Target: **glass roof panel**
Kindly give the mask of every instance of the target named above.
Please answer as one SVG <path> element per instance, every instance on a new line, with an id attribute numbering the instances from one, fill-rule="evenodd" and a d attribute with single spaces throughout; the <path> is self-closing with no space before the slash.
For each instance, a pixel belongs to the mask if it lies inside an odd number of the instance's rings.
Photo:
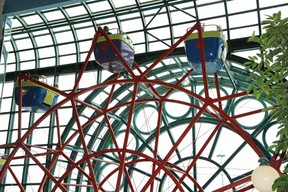
<path id="1" fill-rule="evenodd" d="M 61 11 L 59 10 L 55 10 L 51 11 L 43 12 L 44 17 L 45 16 L 48 21 L 53 21 L 63 19 L 65 19 L 65 17 Z"/>
<path id="2" fill-rule="evenodd" d="M 134 50 L 135 48 L 136 53 L 145 53 L 146 52 L 146 48 L 145 44 L 137 44 L 139 45 L 134 45 Z"/>
<path id="3" fill-rule="evenodd" d="M 135 0 L 126 0 L 124 1 L 112 0 L 113 4 L 114 4 L 115 8 L 120 8 L 121 6 L 121 8 L 132 5 L 135 5 Z"/>
<path id="4" fill-rule="evenodd" d="M 76 54 L 76 48 L 74 43 L 70 43 L 70 44 L 61 45 L 57 48 L 59 48 L 60 55 L 72 54 Z"/>
<path id="5" fill-rule="evenodd" d="M 244 11 L 256 9 L 257 7 L 256 0 L 250 0 L 249 3 L 249 7 L 247 7 L 247 5 L 240 0 L 234 0 L 232 1 L 227 1 L 227 5 L 228 13 L 230 14 Z"/>
<path id="6" fill-rule="evenodd" d="M 35 37 L 43 35 L 47 35 L 50 34 L 50 33 L 48 29 L 42 29 L 38 30 L 32 31 L 33 36 Z"/>
<path id="7" fill-rule="evenodd" d="M 46 48 L 42 48 L 38 49 L 40 58 L 54 57 L 56 56 L 55 51 L 56 50 L 52 47 L 48 47 Z"/>
<path id="8" fill-rule="evenodd" d="M 28 16 L 24 16 L 21 18 L 25 21 L 27 25 L 31 25 L 39 23 L 41 23 L 44 21 L 38 16 L 40 15 L 30 15 Z"/>
<path id="9" fill-rule="evenodd" d="M 144 4 L 147 3 L 152 2 L 150 1 L 156 2 L 157 1 L 161 1 L 159 0 L 139 0 L 139 2 Z"/>
<path id="10" fill-rule="evenodd" d="M 15 19 L 14 19 L 12 23 L 12 27 L 15 28 L 23 26 L 22 25 L 20 21 Z"/>
<path id="11" fill-rule="evenodd" d="M 29 70 L 30 68 L 30 70 L 35 68 L 35 64 L 36 64 L 34 60 L 32 61 L 25 62 L 23 61 L 21 66 L 21 70 Z"/>
<path id="12" fill-rule="evenodd" d="M 106 10 L 111 10 L 111 5 L 110 7 L 109 1 L 102 1 L 96 2 L 98 1 L 95 1 L 87 3 L 92 13 L 101 14 L 101 12 L 108 11 Z"/>
<path id="13" fill-rule="evenodd" d="M 258 25 L 258 19 L 257 12 L 255 11 L 253 12 L 245 13 L 237 15 L 229 16 L 229 24 L 231 28 L 239 27 L 243 26 L 252 25 Z M 248 19 L 242 19 L 245 18 L 251 18 L 247 20 Z"/>
<path id="14" fill-rule="evenodd" d="M 205 6 L 200 6 L 198 7 L 198 11 L 199 17 L 203 18 L 201 19 L 209 18 L 215 16 L 224 15 L 225 11 L 224 3 L 222 2 L 218 3 L 217 3 Z M 197 1 L 196 0 L 197 4 L 202 1 Z"/>
<path id="15" fill-rule="evenodd" d="M 74 41 L 74 37 L 72 31 L 64 31 L 60 33 L 55 33 L 55 35 L 57 43 L 62 44 L 60 43 L 70 42 Z"/>
<path id="16" fill-rule="evenodd" d="M 256 35 L 259 34 L 259 27 L 257 26 L 253 26 L 251 27 L 247 27 L 232 29 L 230 31 L 230 38 L 234 39 L 246 37 L 252 36 L 251 35 L 254 31 Z"/>
<path id="17" fill-rule="evenodd" d="M 76 57 L 77 59 L 76 55 L 63 55 L 65 56 L 60 56 L 59 60 L 59 64 L 62 65 L 71 64 L 71 62 L 76 61 Z"/>
<path id="18" fill-rule="evenodd" d="M 139 13 L 132 13 L 134 14 L 130 14 L 123 16 L 119 16 L 119 18 L 121 22 L 122 30 L 127 33 L 130 31 L 134 31 L 143 29 L 143 24 L 142 19 L 138 16 L 140 16 Z M 135 19 L 132 19 L 133 18 Z"/>
<path id="19" fill-rule="evenodd" d="M 171 15 L 172 23 L 181 23 L 190 22 L 191 20 L 195 20 L 195 14 L 190 13 L 190 11 L 189 10 L 185 10 L 185 12 L 182 10 L 175 9 L 173 6 L 171 9 Z"/>
<path id="20" fill-rule="evenodd" d="M 55 66 L 56 62 L 56 58 L 52 57 L 54 58 L 49 58 L 45 59 L 41 58 L 39 62 L 39 66 L 40 68 L 52 66 Z M 69 63 L 72 62 L 70 59 Z"/>
<path id="21" fill-rule="evenodd" d="M 163 27 L 149 30 L 147 32 L 150 36 L 149 35 L 149 40 L 152 41 L 156 40 L 156 39 L 160 40 L 158 39 L 166 39 L 170 37 L 171 36 L 170 32 L 169 28 L 170 29 L 168 26 L 167 27 Z"/>
<path id="22" fill-rule="evenodd" d="M 86 14 L 87 14 L 87 10 L 81 5 L 77 6 L 69 7 L 64 8 L 64 9 L 67 13 L 69 16 L 69 17 L 73 17 L 80 16 Z"/>
<path id="23" fill-rule="evenodd" d="M 45 46 L 49 46 L 50 44 L 50 46 L 54 44 L 52 38 L 50 34 L 48 35 L 35 36 L 36 45 L 40 47 Z"/>
<path id="24" fill-rule="evenodd" d="M 28 39 L 22 39 L 15 41 L 16 45 L 19 49 L 24 49 L 24 48 L 28 49 L 33 47 L 32 43 L 30 38 L 26 38 Z"/>
<path id="25" fill-rule="evenodd" d="M 169 41 L 160 42 L 158 41 L 151 41 L 149 44 L 149 51 L 153 51 L 164 50 L 168 48 L 171 42 Z"/>
<path id="26" fill-rule="evenodd" d="M 33 60 L 35 56 L 34 54 L 35 54 L 34 50 L 26 50 L 28 51 L 23 51 L 19 52 L 20 58 L 22 61 Z"/>
<path id="27" fill-rule="evenodd" d="M 129 33 L 129 37 L 132 41 L 134 44 L 134 46 L 140 43 L 145 43 L 144 36 L 145 35 L 144 32 L 138 32 L 136 33 Z M 136 49 L 137 53 L 140 53 L 137 51 Z"/>
<path id="28" fill-rule="evenodd" d="M 71 26 L 67 25 L 62 25 L 64 26 L 58 26 L 52 29 L 54 30 L 54 32 L 53 30 L 54 34 L 60 33 L 71 32 Z"/>
<path id="29" fill-rule="evenodd" d="M 192 27 L 191 24 L 183 24 L 179 25 L 174 25 L 173 28 L 174 36 L 177 37 L 181 37 L 186 33 L 188 29 Z"/>
<path id="30" fill-rule="evenodd" d="M 261 7 L 272 7 L 276 5 L 287 4 L 287 1 L 285 0 L 275 0 L 273 1 L 259 1 L 260 8 Z"/>

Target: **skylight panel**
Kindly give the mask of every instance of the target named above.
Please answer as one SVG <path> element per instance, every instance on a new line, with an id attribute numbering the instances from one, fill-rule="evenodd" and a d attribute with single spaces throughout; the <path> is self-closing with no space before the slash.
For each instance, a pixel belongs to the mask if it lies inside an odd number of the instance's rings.
<path id="1" fill-rule="evenodd" d="M 76 59 L 76 55 L 67 55 L 63 56 L 60 56 L 60 60 L 59 58 L 60 62 L 60 65 L 70 64 L 77 61 Z"/>
<path id="2" fill-rule="evenodd" d="M 14 39 L 16 40 L 17 39 L 28 38 L 29 37 L 28 33 L 21 33 L 23 34 L 14 35 Z"/>
<path id="3" fill-rule="evenodd" d="M 14 63 L 12 64 L 10 64 L 6 66 L 6 73 L 11 72 L 15 72 L 16 70 L 16 64 Z M 9 54 L 9 58 L 12 58 L 13 56 L 13 60 L 15 60 L 15 56 L 10 55 L 12 56 L 10 56 Z"/>
<path id="4" fill-rule="evenodd" d="M 20 20 L 14 19 L 12 23 L 12 28 L 22 27 L 21 26 L 23 25 L 18 21 Z"/>
<path id="5" fill-rule="evenodd" d="M 33 60 L 31 61 L 25 62 L 21 62 L 21 70 L 24 70 L 35 69 L 35 60 Z"/>
<path id="6" fill-rule="evenodd" d="M 53 45 L 53 41 L 52 40 L 51 35 L 45 35 L 41 36 L 35 37 L 36 43 L 36 45 L 40 47 L 43 46 Z"/>
<path id="7" fill-rule="evenodd" d="M 29 50 L 27 51 L 21 51 L 19 52 L 20 58 L 21 61 L 25 61 L 35 59 L 35 52 L 33 50 Z"/>
<path id="8" fill-rule="evenodd" d="M 156 41 L 149 44 L 149 51 L 153 51 L 164 50 L 170 47 L 167 46 L 168 43 L 168 46 L 170 42 L 171 43 L 170 41 L 163 41 L 167 44 L 165 44 L 164 43 L 159 41 Z"/>
<path id="9" fill-rule="evenodd" d="M 190 15 L 186 13 L 179 10 L 177 11 L 171 11 L 171 15 L 172 21 L 173 24 L 178 23 L 188 22 L 191 21 L 196 20 L 196 17 L 193 17 L 193 15 Z"/>
<path id="10" fill-rule="evenodd" d="M 190 22 L 190 23 L 179 25 L 174 25 L 173 28 L 174 35 L 175 37 L 179 37 L 179 36 L 181 37 L 186 33 L 188 29 L 192 27 L 196 22 Z"/>
<path id="11" fill-rule="evenodd" d="M 243 0 L 235 0 L 231 1 L 227 1 L 228 13 L 233 13 L 240 12 L 248 10 L 256 9 L 257 7 L 256 1 L 254 0 L 249 0 L 249 5 L 248 7 L 246 3 L 243 3 Z"/>
<path id="12" fill-rule="evenodd" d="M 104 11 L 111 10 L 111 7 L 109 3 L 107 2 L 109 1 L 102 1 L 98 2 L 90 3 L 88 5 L 92 13 L 96 13 L 96 14 Z"/>
<path id="13" fill-rule="evenodd" d="M 287 4 L 287 0 L 277 0 L 269 1 L 261 0 L 263 1 L 259 1 L 260 8 L 261 7 L 265 7 L 278 5 L 283 4 Z"/>
<path id="14" fill-rule="evenodd" d="M 122 26 L 122 30 L 125 32 L 138 30 L 142 30 L 143 29 L 142 20 L 139 18 L 131 20 L 124 20 L 121 22 Z"/>
<path id="15" fill-rule="evenodd" d="M 162 13 L 164 14 L 159 14 L 155 16 L 155 15 L 146 16 L 145 18 L 146 22 L 147 25 L 148 23 L 148 27 L 157 27 L 165 25 L 166 25 L 170 24 L 168 22 L 168 17 L 166 13 Z"/>
<path id="16" fill-rule="evenodd" d="M 33 46 L 31 40 L 32 39 L 22 39 L 15 41 L 18 49 L 26 49 L 34 47 Z"/>
<path id="17" fill-rule="evenodd" d="M 136 45 L 134 43 L 135 54 L 144 53 L 145 53 L 146 49 L 145 48 L 145 44 L 143 43 L 144 44 Z"/>
<path id="18" fill-rule="evenodd" d="M 204 19 L 205 18 L 213 17 L 216 16 L 225 15 L 225 9 L 223 1 L 222 3 L 213 4 L 205 6 L 200 6 L 198 7 L 198 11 L 199 17 Z M 197 2 L 199 2 L 198 0 Z"/>
<path id="19" fill-rule="evenodd" d="M 128 34 L 129 38 L 131 39 L 134 44 L 143 43 L 145 42 L 144 34 L 143 30 L 142 32 L 132 33 Z"/>
<path id="20" fill-rule="evenodd" d="M 258 26 L 254 26 L 252 27 L 243 27 L 238 29 L 234 29 L 230 30 L 230 39 L 234 39 L 246 37 L 250 37 L 255 30 L 255 33 L 256 35 L 259 34 L 259 30 Z"/>
<path id="21" fill-rule="evenodd" d="M 113 0 L 113 2 L 116 8 L 124 7 L 132 5 L 133 5 L 137 4 L 135 2 L 135 0 L 124 0 L 126 1 L 122 0 L 121 1 L 117 0 Z"/>
<path id="22" fill-rule="evenodd" d="M 170 36 L 171 36 L 169 27 L 162 27 L 164 28 L 159 28 L 151 30 L 148 31 L 149 35 L 149 40 L 163 39 L 167 39 L 169 38 L 170 40 Z"/>
<path id="23" fill-rule="evenodd" d="M 42 48 L 37 51 L 39 51 L 39 55 L 41 58 L 50 57 L 55 57 L 55 52 L 54 47 L 49 47 L 45 48 Z"/>
<path id="24" fill-rule="evenodd" d="M 141 4 L 142 3 L 155 2 L 157 2 L 157 0 L 139 0 Z M 160 0 L 158 0 L 158 1 L 159 1 Z"/>
<path id="25" fill-rule="evenodd" d="M 51 66 L 55 66 L 56 64 L 54 56 L 53 58 L 41 59 L 39 61 L 40 65 L 39 63 L 39 68 Z"/>
<path id="26" fill-rule="evenodd" d="M 73 35 L 71 31 L 65 31 L 67 32 L 57 33 L 55 34 L 57 41 L 57 43 L 72 42 L 74 41 L 74 39 Z"/>
<path id="27" fill-rule="evenodd" d="M 86 9 L 82 6 L 79 6 L 75 7 L 65 8 L 65 9 L 70 17 L 73 17 L 81 15 L 87 14 L 87 13 Z"/>
<path id="28" fill-rule="evenodd" d="M 88 52 L 91 46 L 91 40 L 89 40 L 85 41 L 79 42 L 79 45 L 81 52 Z"/>
<path id="29" fill-rule="evenodd" d="M 60 27 L 55 27 L 53 28 L 53 32 L 58 32 L 67 31 L 71 31 L 71 29 L 69 25 L 64 25 Z"/>
<path id="30" fill-rule="evenodd" d="M 52 21 L 56 20 L 63 19 L 65 18 L 63 14 L 60 10 L 54 10 L 56 11 L 44 12 L 43 14 L 46 18 L 48 21 Z"/>
<path id="31" fill-rule="evenodd" d="M 215 0 L 198 0 L 195 2 L 199 5 L 201 5 L 208 4 L 215 3 Z"/>
<path id="32" fill-rule="evenodd" d="M 74 43 L 70 43 L 70 44 L 61 45 L 57 48 L 59 48 L 60 55 L 71 54 L 76 53 L 75 45 Z"/>
<path id="33" fill-rule="evenodd" d="M 39 30 L 35 31 L 32 32 L 33 36 L 47 35 L 49 34 L 50 36 L 50 33 L 48 29 L 43 29 L 41 30 L 37 31 Z"/>
<path id="34" fill-rule="evenodd" d="M 31 25 L 41 23 L 43 23 L 43 20 L 38 16 L 40 15 L 32 15 L 30 16 L 24 16 L 23 19 L 26 23 L 27 25 Z"/>
<path id="35" fill-rule="evenodd" d="M 229 17 L 229 22 L 230 28 L 245 26 L 250 25 L 254 25 L 252 24 L 257 25 L 258 23 L 258 19 L 257 12 L 255 11 L 253 12 L 241 14 L 230 16 Z"/>

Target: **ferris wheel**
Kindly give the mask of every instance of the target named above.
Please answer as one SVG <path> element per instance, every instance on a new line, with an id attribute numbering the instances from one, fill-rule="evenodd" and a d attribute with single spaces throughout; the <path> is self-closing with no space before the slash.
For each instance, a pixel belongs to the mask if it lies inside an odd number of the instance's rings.
<path id="1" fill-rule="evenodd" d="M 0 178 L 8 172 L 15 182 L 15 187 L 26 192 L 26 186 L 20 180 L 17 173 L 10 165 L 13 161 L 28 160 L 34 162 L 37 172 L 39 172 L 40 185 L 35 187 L 35 191 L 157 191 L 162 192 L 167 191 L 246 191 L 254 189 L 251 179 L 251 174 L 261 157 L 267 158 L 271 166 L 279 170 L 284 158 L 283 154 L 275 154 L 267 149 L 267 136 L 273 124 L 263 109 L 270 103 L 260 100 L 256 100 L 243 89 L 235 87 L 230 80 L 220 77 L 219 70 L 223 69 L 227 50 L 227 46 L 221 30 L 203 31 L 203 25 L 197 23 L 181 38 L 153 62 L 144 67 L 130 61 L 134 59 L 133 44 L 127 35 L 121 31 L 116 34 L 105 34 L 101 27 L 96 33 L 84 64 L 72 91 L 68 93 L 60 90 L 56 87 L 24 75 L 19 76 L 17 87 L 18 100 L 23 102 L 23 83 L 29 81 L 28 87 L 36 84 L 38 90 L 50 91 L 54 102 L 47 109 L 47 104 L 43 105 L 47 98 L 42 96 L 41 106 L 37 107 L 30 103 L 25 107 L 31 110 L 41 111 L 43 115 L 24 132 L 21 129 L 21 120 L 22 102 L 18 103 L 19 107 L 18 137 L 15 142 L 3 147 L 13 148 L 1 171 Z M 102 83 L 93 85 L 81 90 L 76 89 L 80 82 L 85 78 L 84 73 L 93 52 L 99 65 L 115 74 Z M 56 145 L 46 146 L 34 145 L 27 142 L 30 135 L 34 134 L 42 122 L 50 118 L 50 114 L 55 116 L 54 136 L 53 140 Z M 168 56 L 184 41 L 189 64 L 172 74 L 167 69 L 174 70 L 173 60 Z M 71 105 L 70 120 L 64 127 L 59 122 L 60 117 L 58 110 L 67 104 Z M 216 45 L 217 49 L 207 50 L 209 43 Z M 160 62 L 167 63 L 162 67 L 157 67 Z M 19 150 L 24 151 L 24 155 L 20 155 Z M 197 54 L 197 57 L 190 56 Z M 209 63 L 210 67 L 204 63 Z"/>

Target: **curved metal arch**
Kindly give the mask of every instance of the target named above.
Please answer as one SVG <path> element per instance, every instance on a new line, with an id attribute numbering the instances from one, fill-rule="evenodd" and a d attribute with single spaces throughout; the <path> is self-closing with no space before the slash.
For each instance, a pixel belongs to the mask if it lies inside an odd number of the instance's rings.
<path id="1" fill-rule="evenodd" d="M 146 21 L 144 17 L 145 17 L 143 11 L 141 11 L 139 12 L 142 23 L 144 35 L 145 48 L 145 52 L 149 51 L 148 50 L 147 47 L 148 49 L 148 40 L 147 31 L 146 27 L 143 26 L 146 26 Z M 135 0 L 135 2 L 139 10 L 141 10 L 141 8 L 139 0 Z"/>
<path id="2" fill-rule="evenodd" d="M 20 70 L 20 65 L 21 61 L 19 51 L 20 51 L 17 47 L 15 40 L 14 41 L 13 36 L 11 36 L 11 40 L 13 47 L 15 51 L 16 57 L 16 70 Z M 33 49 L 30 49 L 34 51 L 34 54 L 36 58 L 38 58 L 35 62 L 35 67 L 36 69 L 38 65 L 39 67 L 39 54 L 38 50 L 35 50 L 37 46 L 37 45 L 34 38 L 33 39 L 33 35 L 29 33 L 27 33 L 30 38 L 31 44 L 32 42 Z M 19 23 L 21 23 L 25 31 L 26 29 L 27 31 L 27 25 L 25 21 L 20 17 L 16 17 L 16 19 L 17 19 Z"/>
<path id="3" fill-rule="evenodd" d="M 94 29 L 96 32 L 97 30 L 98 27 L 96 22 L 94 22 L 93 15 L 93 14 L 90 8 L 88 3 L 86 2 L 82 2 L 82 3 L 88 14 L 91 22 L 93 23 Z"/>
<path id="4" fill-rule="evenodd" d="M 74 39 L 76 52 L 76 61 L 77 63 L 80 62 L 81 58 L 80 57 L 80 52 L 81 54 L 80 48 L 78 36 L 74 25 L 70 25 L 70 28 Z M 59 8 L 60 10 L 63 14 L 67 21 L 68 23 L 70 19 L 69 20 L 69 16 L 66 10 L 62 8 Z"/>
<path id="5" fill-rule="evenodd" d="M 122 27 L 119 17 L 117 13 L 116 8 L 113 2 L 114 1 L 108 0 L 109 3 L 111 7 L 112 12 L 114 15 L 116 19 L 115 19 L 117 23 L 119 29 L 122 29 Z"/>
<path id="6" fill-rule="evenodd" d="M 47 18 L 44 16 L 42 12 L 37 12 L 37 13 L 42 20 L 43 20 L 46 25 L 46 27 L 47 27 L 51 37 L 53 44 L 56 45 L 57 43 L 56 37 L 53 31 L 53 30 L 48 27 L 49 26 Z M 55 51 L 55 64 L 56 66 L 60 64 L 59 57 L 60 53 L 59 55 L 59 48 L 57 46 L 53 46 Z"/>

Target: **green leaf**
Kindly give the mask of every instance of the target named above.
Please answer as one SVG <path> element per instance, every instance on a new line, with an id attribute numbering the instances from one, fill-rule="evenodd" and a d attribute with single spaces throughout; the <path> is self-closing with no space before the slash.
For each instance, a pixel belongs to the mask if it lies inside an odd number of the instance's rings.
<path id="1" fill-rule="evenodd" d="M 247 94 L 250 94 L 254 86 L 254 83 L 252 83 L 248 86 L 247 90 Z"/>

